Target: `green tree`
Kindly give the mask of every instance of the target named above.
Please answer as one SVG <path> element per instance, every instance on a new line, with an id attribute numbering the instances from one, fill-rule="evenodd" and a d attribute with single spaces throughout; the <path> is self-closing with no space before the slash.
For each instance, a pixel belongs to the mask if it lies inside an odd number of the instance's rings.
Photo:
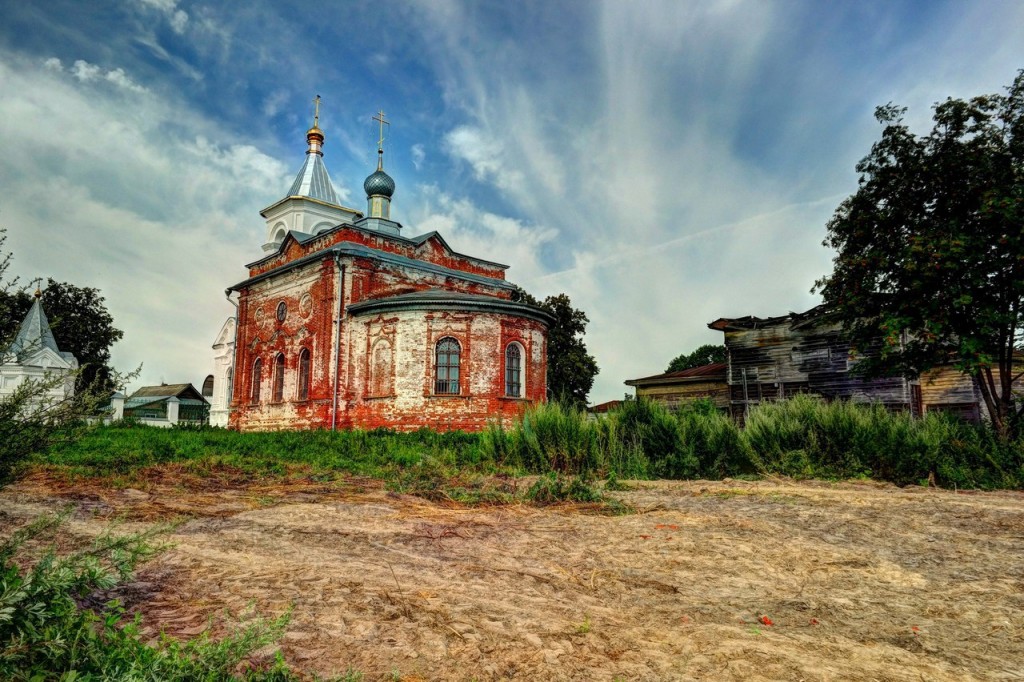
<path id="1" fill-rule="evenodd" d="M 583 337 L 589 320 L 584 312 L 573 307 L 570 299 L 565 293 L 554 296 L 549 296 L 542 302 L 520 289 L 519 295 L 522 300 L 545 310 L 554 316 L 555 322 L 548 331 L 547 359 L 548 363 L 547 382 L 547 392 L 550 399 L 565 401 L 580 407 L 586 407 L 589 392 L 599 371 L 595 358 L 588 353 Z"/>
<path id="2" fill-rule="evenodd" d="M 83 418 L 97 414 L 110 395 L 106 383 L 121 382 L 127 378 L 107 373 L 105 381 L 98 377 L 92 382 L 82 382 L 80 369 L 74 378 L 78 387 L 72 395 L 66 395 L 60 389 L 66 385 L 66 375 L 56 372 L 37 380 L 24 380 L 0 398 L 0 486 L 10 481 L 16 471 L 16 467 L 32 453 L 41 451 L 54 444 L 77 436 L 85 425 Z M 24 311 L 11 323 L 11 311 L 21 297 L 28 297 L 24 289 L 18 287 L 17 281 L 8 279 L 7 274 L 13 254 L 5 251 L 6 233 L 0 228 L 0 311 L 5 328 L 0 328 L 0 354 L 6 352 L 24 315 Z"/>
<path id="3" fill-rule="evenodd" d="M 825 245 L 835 249 L 834 271 L 814 284 L 858 350 L 873 350 L 857 366 L 866 375 L 890 374 L 913 377 L 930 368 L 949 362 L 976 379 L 994 426 L 1004 438 L 1021 434 L 1021 410 L 1014 394 L 1014 352 L 1020 349 L 1024 303 L 1024 73 L 1022 69 L 1005 95 L 981 95 L 968 100 L 950 99 L 935 105 L 931 133 L 918 137 L 903 122 L 904 109 L 889 104 L 876 109 L 876 118 L 884 127 L 880 138 L 856 168 L 860 176 L 857 192 L 842 202 L 828 224 Z"/>
<path id="4" fill-rule="evenodd" d="M 705 344 L 688 354 L 685 353 L 678 356 L 671 361 L 665 371 L 667 373 L 680 371 L 708 364 L 726 362 L 727 358 L 726 346 L 722 345 Z"/>
<path id="5" fill-rule="evenodd" d="M 105 390 L 115 390 L 111 379 L 110 350 L 112 345 L 123 337 L 123 332 L 113 327 L 113 319 L 104 305 L 104 299 L 98 289 L 78 286 L 64 282 L 57 282 L 50 278 L 43 289 L 41 303 L 49 321 L 58 347 L 63 351 L 73 353 L 82 368 L 78 380 L 78 387 L 92 386 Z M 24 289 L 0 292 L 0 338 L 7 339 L 14 335 L 32 303 L 33 297 Z"/>

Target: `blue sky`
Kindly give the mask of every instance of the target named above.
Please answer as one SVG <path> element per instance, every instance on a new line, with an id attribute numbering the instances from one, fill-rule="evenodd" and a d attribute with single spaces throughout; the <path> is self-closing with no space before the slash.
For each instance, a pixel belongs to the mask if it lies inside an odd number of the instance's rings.
<path id="1" fill-rule="evenodd" d="M 891 101 L 909 107 L 907 121 L 924 133 L 935 101 L 1001 91 L 1024 65 L 1024 2 L 740 2 L 481 2 L 303 3 L 266 0 L 224 3 L 159 0 L 0 2 L 0 225 L 7 228 L 16 273 L 99 287 L 125 337 L 114 349 L 114 360 L 122 369 L 144 364 L 139 383 L 199 381 L 211 370 L 211 343 L 231 309 L 222 291 L 245 276 L 243 265 L 259 256 L 265 228 L 258 211 L 282 197 L 302 162 L 314 95 L 321 94 L 326 166 L 348 205 L 363 210 L 362 180 L 374 169 L 376 129 L 370 117 L 382 108 L 391 122 L 385 165 L 398 184 L 391 213 L 410 236 L 437 229 L 456 250 L 511 265 L 508 278 L 540 297 L 564 291 L 591 319 L 586 340 L 601 369 L 590 398 L 595 402 L 622 397 L 625 379 L 658 373 L 679 353 L 722 339 L 705 325 L 718 317 L 779 315 L 817 304 L 809 289 L 830 267 L 831 254 L 821 245 L 829 215 L 856 186 L 855 165 L 879 134 L 873 108 Z"/>

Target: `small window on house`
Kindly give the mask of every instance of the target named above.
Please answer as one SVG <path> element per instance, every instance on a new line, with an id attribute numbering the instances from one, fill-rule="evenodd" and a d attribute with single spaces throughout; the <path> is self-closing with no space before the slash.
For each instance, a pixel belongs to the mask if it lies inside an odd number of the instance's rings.
<path id="1" fill-rule="evenodd" d="M 261 383 L 261 379 L 262 363 L 261 359 L 256 359 L 253 365 L 252 375 L 251 398 L 251 403 L 260 403 Z"/>
<path id="2" fill-rule="evenodd" d="M 281 301 L 278 305 L 276 311 L 276 315 L 278 322 L 282 322 L 285 320 L 287 313 L 287 306 L 285 302 Z"/>
<path id="3" fill-rule="evenodd" d="M 446 337 L 437 342 L 435 356 L 435 394 L 444 395 L 456 395 L 460 393 L 460 346 L 456 338 Z"/>
<path id="4" fill-rule="evenodd" d="M 228 367 L 226 375 L 226 404 L 230 404 L 233 398 L 233 367 Z"/>
<path id="5" fill-rule="evenodd" d="M 273 397 L 273 401 L 278 402 L 283 401 L 284 379 L 284 375 L 285 363 L 283 354 L 278 354 L 275 360 Z"/>
<path id="6" fill-rule="evenodd" d="M 505 356 L 505 395 L 508 397 L 513 397 L 517 398 L 522 397 L 522 390 L 523 386 L 522 375 L 522 349 L 519 343 L 513 342 L 506 347 Z"/>
<path id="7" fill-rule="evenodd" d="M 308 349 L 303 348 L 300 352 L 298 365 L 299 369 L 298 378 L 298 400 L 307 400 L 309 395 L 310 365 L 310 353 Z"/>

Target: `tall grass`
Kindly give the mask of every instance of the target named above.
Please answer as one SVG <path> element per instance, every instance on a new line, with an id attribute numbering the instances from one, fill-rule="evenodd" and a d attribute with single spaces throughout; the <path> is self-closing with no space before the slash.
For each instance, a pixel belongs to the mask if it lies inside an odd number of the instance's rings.
<path id="1" fill-rule="evenodd" d="M 1020 487 L 1024 482 L 1024 444 L 1001 444 L 989 430 L 934 413 L 920 419 L 887 410 L 883 405 L 825 401 L 809 396 L 797 396 L 789 400 L 767 403 L 752 409 L 743 430 L 708 401 L 697 401 L 672 412 L 656 401 L 626 401 L 620 409 L 594 421 L 581 412 L 550 404 L 531 408 L 509 429 L 494 423 L 483 436 L 481 447 L 485 457 L 532 472 L 597 473 L 629 478 L 716 479 L 733 476 L 774 474 L 802 478 L 871 478 L 905 484 L 931 481 L 941 486 L 977 488 Z"/>
<path id="2" fill-rule="evenodd" d="M 118 475 L 163 462 L 180 462 L 200 473 L 222 464 L 258 474 L 281 474 L 293 469 L 349 473 L 395 480 L 454 477 L 466 473 L 486 475 L 497 471 L 630 478 L 716 479 L 746 475 L 782 475 L 805 478 L 867 477 L 906 484 L 931 480 L 944 487 L 987 488 L 1024 486 L 1024 444 L 1001 442 L 989 430 L 932 413 L 921 419 L 889 411 L 880 405 L 828 402 L 805 395 L 783 401 L 766 403 L 751 410 L 743 430 L 708 401 L 697 401 L 672 412 L 660 404 L 643 400 L 626 401 L 619 410 L 597 419 L 576 408 L 554 403 L 533 406 L 509 426 L 494 422 L 481 434 L 389 431 L 311 431 L 240 433 L 218 429 L 170 429 L 110 426 L 97 429 L 83 439 L 36 458 L 85 475 Z"/>
<path id="3" fill-rule="evenodd" d="M 763 404 L 751 412 L 742 434 L 750 449 L 752 460 L 759 471 L 801 477 L 837 478 L 868 477 L 905 484 L 928 481 L 947 487 L 1019 487 L 1024 481 L 1024 447 L 1019 443 L 1000 443 L 989 429 L 969 424 L 942 414 L 928 413 L 922 418 L 913 418 L 908 413 L 893 413 L 880 404 L 861 404 L 839 401 L 828 403 L 810 396 L 797 396 L 789 400 Z"/>

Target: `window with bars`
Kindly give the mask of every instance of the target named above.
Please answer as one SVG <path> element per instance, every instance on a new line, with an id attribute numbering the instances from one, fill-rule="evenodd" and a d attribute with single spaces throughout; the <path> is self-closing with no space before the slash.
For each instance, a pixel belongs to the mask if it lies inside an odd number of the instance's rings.
<path id="1" fill-rule="evenodd" d="M 283 400 L 285 362 L 283 354 L 278 354 L 275 360 L 274 380 L 273 397 L 273 401 L 278 402 Z"/>
<path id="2" fill-rule="evenodd" d="M 508 397 L 522 397 L 522 349 L 518 343 L 513 342 L 506 347 L 505 356 L 505 395 Z"/>
<path id="3" fill-rule="evenodd" d="M 309 396 L 310 368 L 310 353 L 308 349 L 304 348 L 300 350 L 298 368 L 299 368 L 298 377 L 298 400 L 307 400 Z"/>
<path id="4" fill-rule="evenodd" d="M 253 364 L 252 374 L 251 395 L 251 403 L 260 403 L 261 384 L 262 362 L 258 357 Z"/>
<path id="5" fill-rule="evenodd" d="M 435 394 L 442 395 L 458 395 L 460 391 L 460 357 L 461 349 L 457 339 L 446 337 L 437 342 L 435 353 Z"/>

